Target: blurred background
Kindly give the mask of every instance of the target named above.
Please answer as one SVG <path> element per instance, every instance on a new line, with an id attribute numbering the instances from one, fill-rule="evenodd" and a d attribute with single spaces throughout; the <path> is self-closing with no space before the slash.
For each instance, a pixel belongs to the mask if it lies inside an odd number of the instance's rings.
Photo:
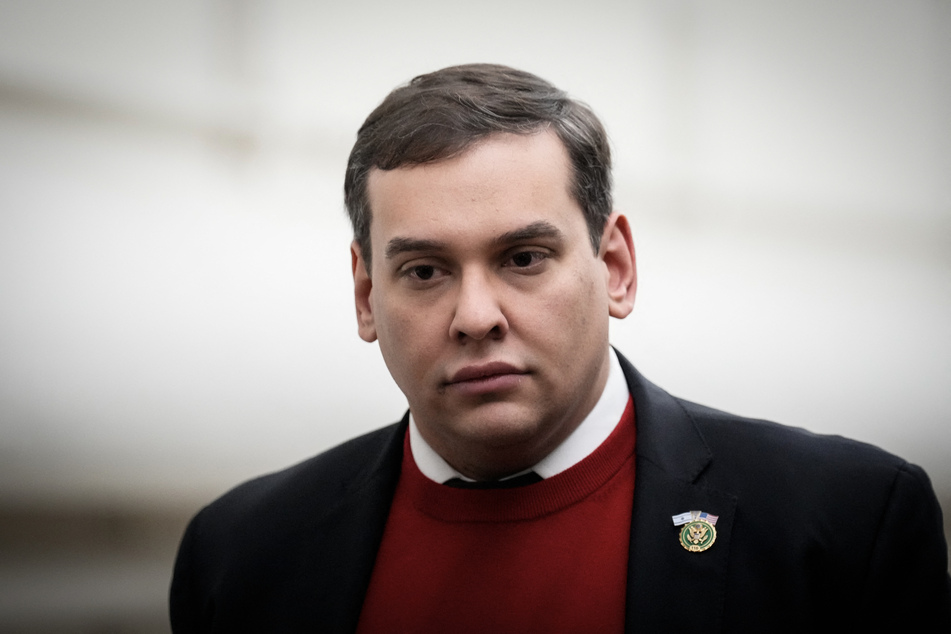
<path id="1" fill-rule="evenodd" d="M 610 131 L 616 158 L 616 205 L 633 219 L 641 283 L 633 317 L 612 324 L 612 340 L 648 377 L 678 395 L 726 410 L 871 442 L 926 467 L 947 511 L 951 509 L 951 3 L 944 0 L 741 1 L 737 0 L 440 1 L 169 0 L 0 0 L 0 630 L 7 632 L 166 632 L 166 595 L 175 549 L 186 520 L 204 504 L 242 480 L 301 460 L 349 437 L 398 419 L 406 406 L 375 349 L 356 337 L 342 187 L 345 161 L 360 122 L 390 89 L 422 72 L 469 61 L 501 62 L 533 71 L 592 105 Z"/>

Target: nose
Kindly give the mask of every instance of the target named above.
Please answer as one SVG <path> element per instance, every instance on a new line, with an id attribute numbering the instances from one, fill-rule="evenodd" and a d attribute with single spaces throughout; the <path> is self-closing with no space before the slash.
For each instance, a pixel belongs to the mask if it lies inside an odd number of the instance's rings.
<path id="1" fill-rule="evenodd" d="M 455 309 L 450 328 L 450 336 L 463 342 L 467 340 L 500 339 L 507 333 L 509 326 L 503 311 L 497 289 L 484 273 L 478 272 L 463 273 L 459 286 Z"/>

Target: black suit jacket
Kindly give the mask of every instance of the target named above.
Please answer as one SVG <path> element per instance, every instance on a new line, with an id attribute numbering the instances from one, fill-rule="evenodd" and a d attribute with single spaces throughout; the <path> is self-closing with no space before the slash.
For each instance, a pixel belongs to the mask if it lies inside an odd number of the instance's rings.
<path id="1" fill-rule="evenodd" d="M 644 379 L 622 356 L 621 361 L 636 406 L 637 460 L 629 561 L 626 622 L 628 632 L 675 632 L 685 628 L 727 632 L 908 631 L 951 632 L 951 591 L 940 509 L 923 470 L 874 447 L 838 437 L 821 436 L 767 422 L 747 420 L 675 398 Z M 407 418 L 401 422 L 355 439 L 289 469 L 245 483 L 202 510 L 189 524 L 179 551 L 169 598 L 174 632 L 350 632 L 355 629 L 398 478 Z M 695 509 L 718 515 L 716 543 L 704 553 L 689 552 L 681 546 L 671 516 Z"/>

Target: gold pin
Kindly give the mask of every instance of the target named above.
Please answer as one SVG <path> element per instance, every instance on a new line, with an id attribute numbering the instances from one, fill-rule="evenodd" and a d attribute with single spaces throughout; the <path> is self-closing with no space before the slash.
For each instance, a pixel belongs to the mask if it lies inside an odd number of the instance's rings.
<path id="1" fill-rule="evenodd" d="M 716 531 L 715 526 L 718 516 L 699 511 L 692 511 L 671 517 L 675 526 L 683 526 L 680 532 L 680 543 L 687 550 L 691 552 L 703 552 L 710 548 L 716 540 Z"/>

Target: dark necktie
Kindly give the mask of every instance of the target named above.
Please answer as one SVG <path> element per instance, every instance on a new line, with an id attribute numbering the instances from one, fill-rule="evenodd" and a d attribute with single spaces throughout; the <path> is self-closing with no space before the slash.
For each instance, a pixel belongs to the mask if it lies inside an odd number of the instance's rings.
<path id="1" fill-rule="evenodd" d="M 533 471 L 508 479 L 492 481 L 467 481 L 457 477 L 447 480 L 444 484 L 455 488 L 470 489 L 497 489 L 514 488 L 524 486 L 542 481 L 544 479 Z"/>

